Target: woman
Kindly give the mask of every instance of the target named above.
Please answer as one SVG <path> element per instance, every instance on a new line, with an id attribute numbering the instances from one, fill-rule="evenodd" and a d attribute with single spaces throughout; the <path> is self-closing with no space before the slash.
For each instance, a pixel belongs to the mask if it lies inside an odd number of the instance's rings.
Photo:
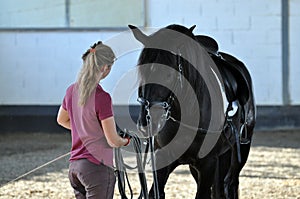
<path id="1" fill-rule="evenodd" d="M 111 48 L 101 42 L 97 42 L 82 56 L 83 61 L 83 65 L 79 74 L 77 81 L 68 88 L 62 104 L 58 112 L 57 121 L 61 126 L 71 130 L 72 140 L 72 144 L 69 171 L 69 177 L 72 188 L 73 187 L 76 198 L 113 198 L 115 182 L 114 172 L 112 168 L 113 164 L 113 147 L 119 147 L 129 145 L 129 138 L 122 138 L 117 134 L 115 122 L 113 114 L 111 96 L 99 86 L 99 81 L 103 79 L 110 73 L 115 57 Z"/>

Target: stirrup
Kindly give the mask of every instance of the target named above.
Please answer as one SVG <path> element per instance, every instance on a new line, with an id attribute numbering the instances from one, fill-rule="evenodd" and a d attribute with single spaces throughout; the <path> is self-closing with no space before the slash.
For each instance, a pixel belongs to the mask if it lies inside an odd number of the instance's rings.
<path id="1" fill-rule="evenodd" d="M 246 138 L 241 138 L 240 140 L 240 144 L 245 145 L 250 143 L 250 139 Z"/>
<path id="2" fill-rule="evenodd" d="M 247 144 L 251 143 L 250 142 L 250 138 L 248 137 L 248 133 L 246 128 L 245 127 L 245 123 L 241 126 L 240 133 L 240 144 L 244 144 L 242 145 Z M 244 132 L 246 133 L 243 133 Z"/>

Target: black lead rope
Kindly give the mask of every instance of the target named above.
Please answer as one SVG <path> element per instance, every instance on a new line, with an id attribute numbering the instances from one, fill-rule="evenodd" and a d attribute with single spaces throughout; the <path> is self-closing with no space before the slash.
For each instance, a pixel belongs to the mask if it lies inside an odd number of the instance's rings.
<path id="1" fill-rule="evenodd" d="M 131 197 L 132 198 L 133 193 L 130 185 L 128 180 L 128 176 L 126 172 L 126 168 L 123 166 L 124 164 L 122 155 L 120 149 L 118 148 L 119 149 L 115 149 L 115 157 L 116 167 L 115 174 L 118 180 L 118 186 L 119 192 L 121 196 L 122 199 L 128 199 L 128 198 L 125 192 L 126 188 L 126 184 L 125 180 L 126 180 L 130 191 Z"/>
<path id="2" fill-rule="evenodd" d="M 130 198 L 133 199 L 133 193 L 129 180 L 126 170 L 127 169 L 128 169 L 132 170 L 137 168 L 138 170 L 138 174 L 141 187 L 141 191 L 139 196 L 138 199 L 149 199 L 148 192 L 147 183 L 145 173 L 146 158 L 146 154 L 148 150 L 148 144 L 147 144 L 145 153 L 144 162 L 143 163 L 142 152 L 141 142 L 140 139 L 135 135 L 130 135 L 132 142 L 133 148 L 136 154 L 137 167 L 131 167 L 128 165 L 124 163 L 123 157 L 121 152 L 121 148 L 115 148 L 115 160 L 116 168 L 115 173 L 118 180 L 118 186 L 119 192 L 121 196 L 121 199 L 128 199 L 127 195 L 126 194 L 126 185 L 127 183 L 130 194 Z"/>

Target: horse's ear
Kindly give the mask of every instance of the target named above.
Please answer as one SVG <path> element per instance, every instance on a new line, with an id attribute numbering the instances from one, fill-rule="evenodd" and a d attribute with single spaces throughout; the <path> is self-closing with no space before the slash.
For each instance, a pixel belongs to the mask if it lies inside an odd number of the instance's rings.
<path id="1" fill-rule="evenodd" d="M 195 30 L 196 25 L 194 25 L 188 29 L 192 32 L 193 32 L 194 28 Z"/>
<path id="2" fill-rule="evenodd" d="M 131 30 L 132 31 L 135 38 L 143 44 L 146 45 L 148 40 L 148 36 L 146 35 L 139 29 L 135 26 L 131 25 L 128 25 L 128 26 Z"/>

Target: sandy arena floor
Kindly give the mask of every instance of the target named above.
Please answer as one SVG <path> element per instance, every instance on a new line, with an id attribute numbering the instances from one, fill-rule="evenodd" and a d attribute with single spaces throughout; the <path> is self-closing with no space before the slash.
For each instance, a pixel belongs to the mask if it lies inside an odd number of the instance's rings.
<path id="1" fill-rule="evenodd" d="M 25 198 L 42 199 L 40 198 L 63 199 L 74 198 L 67 176 L 68 160 L 67 156 L 36 171 L 16 181 L 8 183 L 8 182 L 37 167 L 55 158 L 67 153 L 70 147 L 70 134 L 25 133 L 15 133 L 13 134 L 0 134 L 0 199 Z M 291 131 L 289 132 L 256 132 L 248 161 L 241 174 L 240 181 L 240 198 L 245 199 L 300 199 L 300 131 Z M 193 198 L 196 190 L 196 185 L 189 172 L 187 166 L 180 166 L 171 175 L 166 187 L 166 198 Z M 130 173 L 131 183 L 136 195 L 139 191 L 139 185 L 135 175 Z M 116 198 L 120 198 L 116 186 L 115 193 Z"/>

